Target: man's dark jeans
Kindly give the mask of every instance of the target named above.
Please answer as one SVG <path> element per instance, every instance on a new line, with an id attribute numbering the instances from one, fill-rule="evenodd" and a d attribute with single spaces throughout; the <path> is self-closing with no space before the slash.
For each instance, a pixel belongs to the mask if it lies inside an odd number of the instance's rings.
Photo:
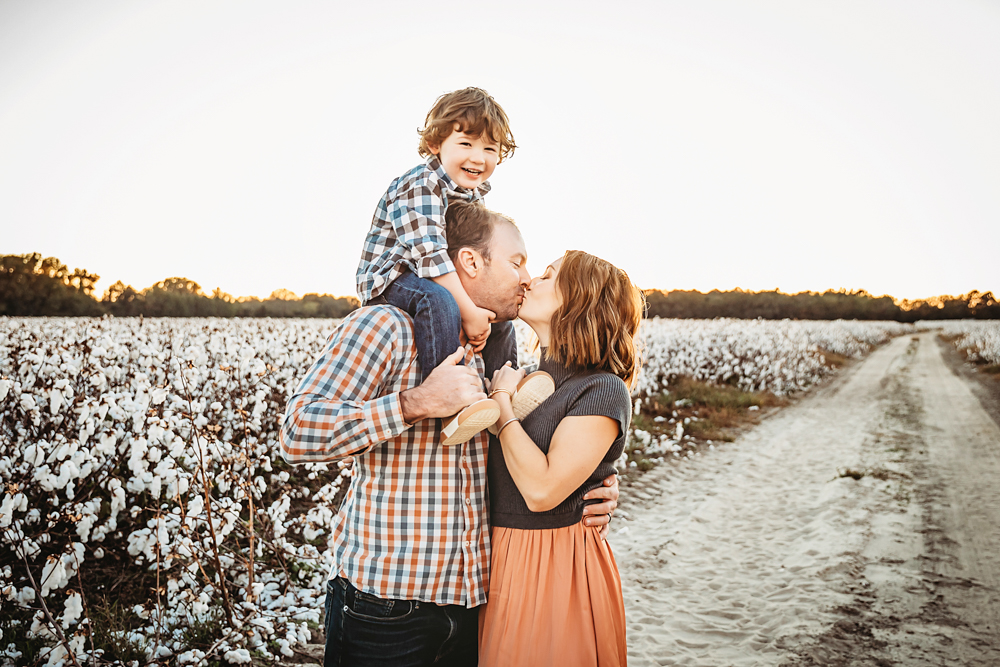
<path id="1" fill-rule="evenodd" d="M 478 608 L 471 609 L 456 605 L 440 605 L 408 600 L 387 600 L 359 591 L 341 576 L 328 581 L 326 603 L 326 647 L 324 667 L 414 667 L 426 665 L 438 665 L 444 667 L 476 667 L 478 660 Z"/>

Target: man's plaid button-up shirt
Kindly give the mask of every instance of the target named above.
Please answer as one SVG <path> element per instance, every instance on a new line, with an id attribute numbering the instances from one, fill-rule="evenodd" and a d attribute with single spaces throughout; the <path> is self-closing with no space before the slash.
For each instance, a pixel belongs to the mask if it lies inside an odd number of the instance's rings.
<path id="1" fill-rule="evenodd" d="M 282 456 L 291 463 L 332 461 L 354 456 L 352 483 L 331 530 L 336 565 L 331 576 L 343 576 L 360 590 L 385 598 L 419 600 L 438 604 L 479 605 L 485 603 L 490 555 L 487 498 L 487 436 L 484 431 L 460 446 L 441 447 L 439 420 L 430 418 L 411 425 L 404 422 L 398 394 L 421 383 L 411 318 L 396 307 L 379 305 L 361 308 L 347 317 L 331 335 L 325 348 L 289 400 L 279 438 Z M 482 357 L 470 353 L 465 362 L 484 374 Z"/>
<path id="2" fill-rule="evenodd" d="M 357 291 L 362 304 L 367 304 L 407 269 L 422 278 L 433 278 L 456 271 L 447 253 L 445 214 L 449 199 L 461 198 L 470 201 L 479 201 L 491 190 L 488 182 L 481 184 L 475 191 L 460 187 L 450 178 L 438 159 L 431 155 L 424 164 L 417 166 L 393 181 L 377 206 L 365 243 L 356 275 Z"/>

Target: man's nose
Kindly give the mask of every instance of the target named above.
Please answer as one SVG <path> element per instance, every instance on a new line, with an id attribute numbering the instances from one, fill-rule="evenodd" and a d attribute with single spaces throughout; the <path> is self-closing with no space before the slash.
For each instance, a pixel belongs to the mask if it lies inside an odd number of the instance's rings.
<path id="1" fill-rule="evenodd" d="M 530 289 L 533 285 L 533 281 L 530 276 L 526 268 L 522 266 L 519 270 L 520 284 L 526 289 Z"/>

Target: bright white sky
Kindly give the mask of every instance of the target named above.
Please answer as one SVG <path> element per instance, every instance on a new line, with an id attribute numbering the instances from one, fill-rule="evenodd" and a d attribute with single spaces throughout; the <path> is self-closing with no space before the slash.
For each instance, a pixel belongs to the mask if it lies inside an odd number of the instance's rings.
<path id="1" fill-rule="evenodd" d="M 438 94 L 472 84 L 487 89 L 507 110 L 520 149 L 494 173 L 488 205 L 519 221 L 535 273 L 570 247 L 589 251 L 622 266 L 642 288 L 821 290 L 846 286 L 908 298 L 1000 288 L 1000 6 L 984 0 L 608 2 L 604 1 L 467 3 L 460 8 L 417 2 L 74 2 L 51 0 L 0 0 L 0 254 L 39 252 L 102 275 L 101 290 L 118 278 L 139 288 L 176 274 L 237 295 L 266 295 L 277 288 L 353 295 L 355 268 L 374 207 L 391 179 L 418 163 L 416 130 Z"/>

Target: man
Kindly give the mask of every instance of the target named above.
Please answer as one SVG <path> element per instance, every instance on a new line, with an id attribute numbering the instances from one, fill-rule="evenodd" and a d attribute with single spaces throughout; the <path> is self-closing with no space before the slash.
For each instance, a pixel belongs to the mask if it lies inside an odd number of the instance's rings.
<path id="1" fill-rule="evenodd" d="M 320 462 L 355 457 L 351 487 L 331 529 L 336 566 L 327 587 L 326 667 L 345 665 L 477 665 L 478 606 L 486 603 L 490 554 L 486 472 L 488 439 L 485 431 L 456 447 L 441 447 L 439 420 L 484 397 L 484 370 L 517 360 L 514 339 L 489 346 L 507 358 L 487 360 L 460 347 L 422 382 L 410 317 L 393 306 L 377 305 L 360 308 L 342 322 L 289 401 L 280 437 L 282 455 L 288 462 Z M 523 238 L 511 220 L 477 205 L 454 203 L 446 213 L 449 253 L 463 287 L 476 305 L 496 313 L 498 321 L 514 319 L 529 281 Z M 611 476 L 604 486 L 586 497 L 606 500 L 585 508 L 585 523 L 604 526 L 617 504 L 618 486 Z"/>

